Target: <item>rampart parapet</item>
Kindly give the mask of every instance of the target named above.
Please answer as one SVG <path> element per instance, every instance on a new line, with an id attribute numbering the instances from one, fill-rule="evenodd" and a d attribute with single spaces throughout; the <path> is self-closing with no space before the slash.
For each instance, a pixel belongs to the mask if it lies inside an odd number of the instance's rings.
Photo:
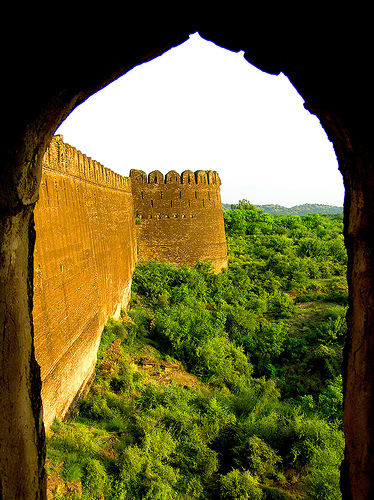
<path id="1" fill-rule="evenodd" d="M 132 170 L 130 172 L 136 220 L 137 244 L 139 258 L 147 260 L 154 259 L 173 262 L 179 265 L 187 264 L 194 265 L 200 260 L 211 261 L 214 267 L 218 271 L 227 266 L 227 251 L 220 193 L 220 186 L 221 182 L 217 172 L 200 170 L 194 172 L 187 170 L 180 174 L 174 170 L 169 171 L 165 176 L 158 170 L 150 172 L 148 176 L 144 171 Z"/>
<path id="2" fill-rule="evenodd" d="M 190 170 L 185 170 L 184 172 L 183 170 L 181 177 L 183 185 L 184 184 L 196 184 L 196 180 L 195 173 Z"/>
<path id="3" fill-rule="evenodd" d="M 221 186 L 221 181 L 217 172 L 210 170 L 206 171 L 202 170 L 198 170 L 194 172 L 190 170 L 185 170 L 180 174 L 174 170 L 169 171 L 165 176 L 158 170 L 151 171 L 148 175 L 143 170 L 131 169 L 130 172 L 130 178 L 135 182 L 143 184 L 168 184 L 172 183 L 181 184 L 207 184 Z"/>
<path id="4" fill-rule="evenodd" d="M 164 178 L 163 174 L 159 171 L 157 170 L 151 172 L 148 177 L 148 183 L 150 184 L 157 183 L 155 184 L 160 184 L 164 183 Z"/>
<path id="5" fill-rule="evenodd" d="M 131 187 L 129 178 L 120 175 L 105 167 L 100 163 L 85 155 L 80 151 L 68 144 L 63 142 L 63 135 L 58 135 L 53 138 L 43 158 L 43 170 L 54 170 L 64 174 L 72 176 L 88 182 L 111 188 L 127 190 Z"/>
<path id="6" fill-rule="evenodd" d="M 167 173 L 165 177 L 165 183 L 168 184 L 173 183 L 180 184 L 181 182 L 181 177 L 179 173 L 174 170 L 172 170 Z"/>

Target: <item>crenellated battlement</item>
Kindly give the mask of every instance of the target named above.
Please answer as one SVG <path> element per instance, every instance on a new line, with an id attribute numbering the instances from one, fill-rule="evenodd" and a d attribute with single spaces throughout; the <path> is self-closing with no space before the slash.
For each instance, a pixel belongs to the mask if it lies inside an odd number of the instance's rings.
<path id="1" fill-rule="evenodd" d="M 105 167 L 100 163 L 85 155 L 74 147 L 68 144 L 63 142 L 63 135 L 56 135 L 53 138 L 43 158 L 43 169 L 52 170 L 81 179 L 82 180 L 106 187 L 123 190 L 127 190 L 131 187 L 131 182 L 128 177 L 122 176 Z"/>
<path id="2" fill-rule="evenodd" d="M 180 174 L 174 170 L 169 171 L 165 176 L 158 170 L 154 170 L 147 175 L 144 171 L 132 169 L 130 174 L 136 221 L 137 243 L 139 257 L 146 260 L 154 259 L 192 265 L 201 260 L 211 261 L 214 267 L 218 271 L 227 266 L 227 252 L 220 194 L 220 188 L 221 182 L 217 172 L 210 170 L 206 171 L 200 170 L 196 171 L 186 170 Z"/>
<path id="3" fill-rule="evenodd" d="M 142 184 L 178 184 L 201 185 L 210 185 L 219 186 L 221 185 L 221 181 L 217 172 L 210 170 L 206 171 L 202 170 L 195 171 L 187 170 L 180 174 L 174 170 L 169 171 L 165 176 L 158 170 L 151 171 L 148 175 L 142 170 L 132 169 L 130 172 L 130 178 L 135 182 Z"/>

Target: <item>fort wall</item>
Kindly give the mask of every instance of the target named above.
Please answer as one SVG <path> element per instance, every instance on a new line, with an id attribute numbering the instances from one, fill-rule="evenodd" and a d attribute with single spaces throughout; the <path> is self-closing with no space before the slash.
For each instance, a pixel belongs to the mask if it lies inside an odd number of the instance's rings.
<path id="1" fill-rule="evenodd" d="M 123 177 L 104 167 L 63 141 L 61 136 L 55 136 L 43 158 L 43 173 L 35 211 L 36 245 L 34 255 L 34 339 L 36 358 L 41 368 L 43 409 L 45 427 L 49 427 L 55 417 L 63 418 L 77 399 L 85 392 L 93 376 L 101 332 L 109 316 L 119 316 L 120 308 L 128 305 L 133 271 L 136 259 L 171 261 L 179 265 L 195 265 L 199 260 L 212 261 L 215 270 L 219 271 L 227 266 L 227 253 L 220 193 L 220 178 L 214 171 L 185 171 L 180 175 L 174 170 L 165 175 L 157 171 L 151 172 L 148 177 L 142 170 L 131 170 L 130 177 Z"/>
<path id="2" fill-rule="evenodd" d="M 121 305 L 126 306 L 129 299 L 132 274 L 135 262 L 135 243 L 134 210 L 130 180 L 114 173 L 62 141 L 61 136 L 55 136 L 43 159 L 43 171 L 39 199 L 36 205 L 35 222 L 37 236 L 34 257 L 34 306 L 33 310 L 36 358 L 41 368 L 44 420 L 47 428 L 55 417 L 63 417 L 75 399 L 86 387 L 93 374 L 101 332 L 110 315 L 118 315 Z"/>
<path id="3" fill-rule="evenodd" d="M 174 170 L 167 173 L 164 177 L 160 171 L 152 171 L 148 176 L 142 170 L 131 170 L 130 175 L 132 185 L 136 222 L 137 244 L 138 258 L 146 260 L 157 259 L 163 261 L 168 261 L 181 265 L 193 265 L 200 261 L 211 261 L 215 270 L 220 271 L 227 266 L 227 251 L 220 192 L 221 181 L 217 173 L 213 171 L 184 171 L 181 175 Z"/>

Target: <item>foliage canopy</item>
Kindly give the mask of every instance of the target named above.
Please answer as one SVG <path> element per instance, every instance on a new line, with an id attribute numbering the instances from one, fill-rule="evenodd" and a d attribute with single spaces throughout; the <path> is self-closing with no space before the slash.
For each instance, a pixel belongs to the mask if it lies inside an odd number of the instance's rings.
<path id="1" fill-rule="evenodd" d="M 54 492 L 54 498 L 72 498 L 78 494 L 71 485 L 83 484 L 81 499 L 287 499 L 339 500 L 339 467 L 343 452 L 342 413 L 341 353 L 346 331 L 347 291 L 345 277 L 346 255 L 343 241 L 341 216 L 304 215 L 270 216 L 246 202 L 224 214 L 229 252 L 229 268 L 216 275 L 209 264 L 202 262 L 192 268 L 157 262 L 139 263 L 134 274 L 130 308 L 119 321 L 110 320 L 104 330 L 98 355 L 97 372 L 91 392 L 80 404 L 74 421 L 69 423 L 55 422 L 48 436 L 48 469 L 50 477 L 60 475 L 64 486 Z"/>

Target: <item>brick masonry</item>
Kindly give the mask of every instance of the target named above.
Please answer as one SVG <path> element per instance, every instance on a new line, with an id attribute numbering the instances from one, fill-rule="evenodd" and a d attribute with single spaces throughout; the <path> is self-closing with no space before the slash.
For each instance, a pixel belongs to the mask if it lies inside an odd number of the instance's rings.
<path id="1" fill-rule="evenodd" d="M 45 427 L 49 427 L 55 417 L 63 418 L 79 395 L 84 392 L 93 376 L 100 336 L 108 317 L 118 315 L 121 307 L 126 307 L 128 303 L 134 266 L 137 259 L 157 259 L 192 265 L 201 260 L 211 261 L 217 272 L 227 266 L 227 254 L 219 187 L 220 181 L 217 173 L 211 171 L 183 172 L 181 176 L 173 170 L 164 177 L 159 171 L 151 172 L 148 177 L 142 171 L 132 170 L 129 177 L 120 176 L 63 142 L 62 136 L 55 136 L 44 156 L 40 193 L 35 212 L 36 244 L 34 255 L 34 307 L 33 311 L 36 357 L 40 366 L 43 385 L 42 392 Z"/>
<path id="2" fill-rule="evenodd" d="M 184 171 L 181 175 L 175 171 L 171 171 L 164 176 L 160 171 L 153 171 L 148 176 L 141 170 L 131 170 L 130 175 L 132 183 L 136 222 L 138 258 L 148 260 L 155 258 L 162 261 L 170 261 L 180 265 L 193 265 L 200 260 L 211 261 L 216 271 L 220 271 L 227 266 L 227 251 L 220 193 L 221 180 L 215 171 Z"/>

